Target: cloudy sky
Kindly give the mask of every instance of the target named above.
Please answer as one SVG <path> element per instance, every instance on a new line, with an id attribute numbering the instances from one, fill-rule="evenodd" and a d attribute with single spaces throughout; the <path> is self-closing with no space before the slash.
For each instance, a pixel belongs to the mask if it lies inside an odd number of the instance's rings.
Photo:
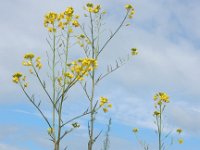
<path id="1" fill-rule="evenodd" d="M 166 110 L 166 130 L 171 130 L 181 127 L 184 131 L 183 137 L 185 142 L 183 145 L 174 144 L 169 150 L 199 150 L 200 130 L 200 68 L 200 45 L 198 41 L 200 40 L 200 20 L 199 16 L 200 10 L 200 1 L 196 0 L 140 0 L 136 1 L 120 0 L 104 0 L 92 1 L 95 3 L 100 3 L 107 12 L 105 19 L 105 28 L 113 30 L 117 27 L 125 13 L 124 6 L 127 3 L 131 3 L 135 6 L 136 13 L 129 27 L 123 28 L 108 46 L 100 58 L 100 71 L 106 70 L 106 64 L 114 64 L 116 58 L 127 55 L 130 51 L 130 47 L 137 47 L 139 51 L 139 55 L 133 58 L 124 66 L 103 81 L 99 86 L 97 92 L 96 97 L 103 95 L 108 97 L 113 104 L 113 109 L 106 115 L 101 112 L 97 116 L 96 132 L 104 129 L 110 117 L 112 117 L 111 146 L 110 150 L 137 150 L 141 149 L 137 143 L 131 131 L 133 127 L 138 127 L 140 130 L 139 136 L 150 144 L 150 150 L 156 150 L 157 147 L 152 114 L 153 110 L 153 102 L 152 98 L 155 93 L 159 91 L 166 91 L 170 96 L 171 101 Z M 75 7 L 77 13 L 83 14 L 82 7 L 89 1 L 85 0 L 42 0 L 1 0 L 0 11 L 1 16 L 0 33 L 0 69 L 1 75 L 0 80 L 1 84 L 0 89 L 0 150 L 48 150 L 52 148 L 48 138 L 46 125 L 36 111 L 27 100 L 18 87 L 11 82 L 13 72 L 26 70 L 21 65 L 23 54 L 27 52 L 33 52 L 42 57 L 44 62 L 46 58 L 46 50 L 49 50 L 46 41 L 47 33 L 43 26 L 43 17 L 46 12 L 51 11 L 63 11 L 66 7 L 71 6 Z M 86 150 L 87 144 L 87 117 L 79 121 L 82 127 L 65 139 L 65 145 L 69 145 L 69 150 Z M 64 113 L 68 116 L 75 115 L 77 111 L 84 110 L 78 106 L 86 106 L 86 101 L 79 98 L 84 96 L 81 90 L 78 86 L 69 95 L 70 101 Z M 102 146 L 103 133 L 95 146 L 95 150 L 100 150 Z M 42 97 L 36 83 L 33 87 L 32 91 Z M 79 56 L 80 52 L 78 49 L 72 52 L 74 57 Z M 44 107 L 46 114 L 50 113 L 48 107 Z M 174 139 L 178 138 L 173 134 Z"/>

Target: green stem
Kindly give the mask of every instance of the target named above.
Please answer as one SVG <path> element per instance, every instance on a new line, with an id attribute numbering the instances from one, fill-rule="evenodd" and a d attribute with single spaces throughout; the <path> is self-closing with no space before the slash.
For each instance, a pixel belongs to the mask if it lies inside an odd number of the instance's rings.
<path id="1" fill-rule="evenodd" d="M 160 113 L 159 118 L 159 150 L 162 150 L 162 108 L 160 103 L 159 108 Z"/>
<path id="2" fill-rule="evenodd" d="M 57 143 L 57 150 L 59 150 L 61 137 L 61 133 L 62 127 L 61 123 L 62 113 L 62 109 L 64 98 L 64 93 L 63 94 L 59 108 L 58 119 L 58 130 L 57 141 L 56 145 Z M 64 89 L 62 90 L 64 91 Z"/>
<path id="3" fill-rule="evenodd" d="M 90 112 L 91 110 L 90 119 L 90 135 L 89 135 L 90 137 L 88 145 L 88 150 L 92 150 L 93 149 L 94 137 L 93 138 L 94 130 L 94 118 L 95 118 L 93 110 L 92 112 L 93 108 L 93 102 L 94 98 L 95 86 L 95 69 L 94 71 L 93 69 L 91 78 L 92 80 L 92 88 L 90 102 Z M 90 16 L 91 30 L 91 36 L 92 44 L 91 42 L 92 46 L 91 44 L 92 48 L 92 58 L 95 58 L 95 53 L 94 38 L 94 31 L 93 24 L 92 15 L 90 12 Z"/>
<path id="4" fill-rule="evenodd" d="M 121 23 L 115 31 L 105 43 L 101 49 L 99 51 L 96 57 L 98 57 L 100 54 L 104 49 L 113 37 L 116 35 L 123 25 L 127 18 L 129 13 L 129 12 L 128 10 L 124 18 Z"/>
<path id="5" fill-rule="evenodd" d="M 52 110 L 53 108 L 52 115 L 52 121 L 53 131 L 54 129 L 53 136 L 55 140 L 56 138 L 56 136 L 55 131 L 56 133 L 55 124 L 55 109 L 56 105 L 55 107 L 56 93 L 56 88 L 55 81 L 56 83 L 55 70 L 55 63 L 56 59 L 55 61 L 56 57 L 55 55 L 56 53 L 56 47 L 55 49 L 56 45 L 56 38 L 55 33 L 54 31 L 53 38 L 53 58 L 52 62 L 53 60 L 52 65 L 52 80 L 53 92 L 52 90 L 53 94 L 52 98 L 53 100 L 53 106 Z M 57 145 L 57 141 L 55 141 L 54 146 L 54 150 L 58 150 L 57 147 L 58 147 Z"/>

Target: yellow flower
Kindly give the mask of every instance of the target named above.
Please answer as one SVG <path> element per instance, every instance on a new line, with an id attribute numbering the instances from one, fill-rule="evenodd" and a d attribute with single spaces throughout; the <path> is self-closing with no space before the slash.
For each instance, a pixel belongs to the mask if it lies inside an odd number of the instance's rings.
<path id="1" fill-rule="evenodd" d="M 137 55 L 138 53 L 137 48 L 131 48 L 131 54 L 133 55 Z"/>
<path id="2" fill-rule="evenodd" d="M 62 77 L 58 77 L 57 80 L 59 85 L 62 86 L 62 79 L 63 81 Z"/>
<path id="3" fill-rule="evenodd" d="M 22 64 L 24 66 L 32 66 L 32 62 L 30 61 L 25 62 L 27 61 L 23 61 Z"/>
<path id="4" fill-rule="evenodd" d="M 89 74 L 87 73 L 93 70 L 97 67 L 97 61 L 95 59 L 89 58 L 81 58 L 76 61 L 71 62 L 70 66 L 69 64 L 67 65 L 70 69 L 73 74 L 78 80 L 82 80 L 84 79 L 83 76 L 87 76 Z"/>
<path id="5" fill-rule="evenodd" d="M 49 27 L 48 30 L 49 32 L 53 32 L 53 28 L 51 27 Z"/>
<path id="6" fill-rule="evenodd" d="M 158 92 L 160 93 L 155 94 L 153 98 L 155 100 L 153 101 L 158 101 L 158 103 L 162 104 L 162 102 L 169 103 L 169 95 L 168 97 L 167 93 L 163 92 Z"/>
<path id="7" fill-rule="evenodd" d="M 79 27 L 80 25 L 78 21 L 77 20 L 73 20 L 75 21 L 72 21 L 72 25 L 76 27 Z"/>
<path id="8" fill-rule="evenodd" d="M 32 60 L 34 58 L 34 54 L 32 53 L 27 53 L 24 55 L 24 59 L 28 59 Z"/>
<path id="9" fill-rule="evenodd" d="M 42 64 L 41 63 L 37 63 L 36 66 L 39 70 L 40 69 L 42 68 Z"/>
<path id="10" fill-rule="evenodd" d="M 63 30 L 64 30 L 64 26 L 63 22 L 59 22 L 58 27 L 62 29 Z"/>
<path id="11" fill-rule="evenodd" d="M 74 8 L 73 7 L 70 7 L 66 8 L 66 9 L 64 13 L 65 15 L 72 16 L 74 12 Z"/>
<path id="12" fill-rule="evenodd" d="M 165 93 L 159 93 L 160 97 L 160 99 L 164 102 L 168 103 L 169 101 L 169 96 Z"/>
<path id="13" fill-rule="evenodd" d="M 18 78 L 22 77 L 22 73 L 20 72 L 15 72 L 17 73 L 13 74 L 13 77 L 18 77 Z"/>
<path id="14" fill-rule="evenodd" d="M 96 5 L 93 10 L 94 13 L 98 13 L 101 8 L 101 5 Z"/>
<path id="15" fill-rule="evenodd" d="M 108 12 L 104 11 L 103 10 L 102 14 L 106 14 Z"/>
<path id="16" fill-rule="evenodd" d="M 131 130 L 135 133 L 138 133 L 138 128 L 133 128 L 133 130 Z"/>
<path id="17" fill-rule="evenodd" d="M 134 13 L 135 15 L 135 11 L 132 7 L 132 10 L 130 12 L 128 18 L 129 16 L 129 19 L 133 18 Z"/>
<path id="18" fill-rule="evenodd" d="M 12 80 L 14 83 L 18 83 L 19 82 L 19 78 L 15 77 L 14 76 Z"/>
<path id="19" fill-rule="evenodd" d="M 78 19 L 81 17 L 79 15 L 74 15 L 76 16 L 73 18 Z"/>
<path id="20" fill-rule="evenodd" d="M 108 104 L 108 107 L 111 108 L 112 108 L 112 104 Z"/>
<path id="21" fill-rule="evenodd" d="M 48 128 L 47 130 L 49 135 L 52 135 L 54 133 L 54 129 L 52 128 Z"/>
<path id="22" fill-rule="evenodd" d="M 83 34 L 81 34 L 76 38 L 80 39 L 84 39 L 85 37 L 85 35 Z"/>
<path id="23" fill-rule="evenodd" d="M 86 5 L 88 13 L 89 12 L 93 12 L 93 7 L 94 7 L 93 3 L 87 3 Z"/>
<path id="24" fill-rule="evenodd" d="M 91 44 L 91 42 L 87 37 L 85 41 L 88 43 L 86 44 Z"/>
<path id="25" fill-rule="evenodd" d="M 93 3 L 87 3 L 86 6 L 89 7 L 93 7 Z"/>
<path id="26" fill-rule="evenodd" d="M 64 19 L 64 13 L 60 13 L 57 18 L 58 22 L 59 21 L 62 19 Z"/>
<path id="27" fill-rule="evenodd" d="M 28 83 L 24 83 L 24 88 L 27 88 L 28 87 Z"/>
<path id="28" fill-rule="evenodd" d="M 153 98 L 155 102 L 158 98 L 158 94 L 155 94 Z"/>
<path id="29" fill-rule="evenodd" d="M 83 81 L 85 79 L 83 77 L 79 76 L 76 78 L 80 81 Z"/>
<path id="30" fill-rule="evenodd" d="M 15 83 L 19 83 L 21 76 L 22 78 L 22 73 L 21 72 L 17 72 L 14 74 L 13 75 L 12 81 Z"/>
<path id="31" fill-rule="evenodd" d="M 127 8 L 128 13 L 128 17 L 129 19 L 133 18 L 133 16 L 135 13 L 135 11 L 132 5 L 130 4 L 126 4 L 128 5 L 125 5 L 126 10 Z"/>
<path id="32" fill-rule="evenodd" d="M 41 59 L 42 58 L 38 57 L 36 59 L 36 67 L 39 69 L 43 68 L 42 67 Z"/>
<path id="33" fill-rule="evenodd" d="M 72 16 L 67 16 L 65 17 L 66 21 L 65 23 L 64 21 L 64 25 L 68 25 L 71 21 L 72 20 Z"/>
<path id="34" fill-rule="evenodd" d="M 41 57 L 37 57 L 36 60 L 36 61 L 40 61 L 41 59 Z"/>
<path id="35" fill-rule="evenodd" d="M 175 131 L 177 131 L 177 133 L 181 134 L 182 133 L 182 129 L 179 128 Z"/>
<path id="36" fill-rule="evenodd" d="M 54 12 L 50 12 L 46 14 L 44 18 L 44 26 L 47 27 L 48 27 L 49 24 L 53 25 L 55 22 L 57 18 L 58 20 L 58 16 L 60 16 L 56 13 Z"/>
<path id="37" fill-rule="evenodd" d="M 100 97 L 100 107 L 106 104 L 107 102 L 108 104 L 108 99 L 104 97 Z"/>
<path id="38" fill-rule="evenodd" d="M 72 27 L 71 29 L 70 27 L 68 30 L 68 33 L 72 33 L 73 31 Z"/>
<path id="39" fill-rule="evenodd" d="M 72 123 L 72 126 L 75 128 L 79 128 L 80 127 L 80 123 L 79 125 L 76 121 L 75 123 Z"/>
<path id="40" fill-rule="evenodd" d="M 64 73 L 64 76 L 70 78 L 71 80 L 74 76 L 74 75 L 68 72 Z"/>
<path id="41" fill-rule="evenodd" d="M 156 111 L 155 110 L 153 115 L 155 116 L 159 116 L 160 114 L 160 112 Z"/>
<path id="42" fill-rule="evenodd" d="M 108 108 L 112 108 L 112 104 L 108 104 L 108 99 L 104 97 L 100 97 L 100 105 L 99 103 L 100 107 L 104 106 L 103 110 L 105 113 L 108 112 Z M 106 104 L 108 105 L 105 105 Z"/>
<path id="43" fill-rule="evenodd" d="M 33 74 L 33 70 L 31 69 L 29 69 L 29 71 L 32 75 Z"/>
<path id="44" fill-rule="evenodd" d="M 158 105 L 162 105 L 163 104 L 161 100 L 160 99 L 157 103 Z"/>
<path id="45" fill-rule="evenodd" d="M 95 7 L 93 3 L 87 3 L 86 6 L 87 7 L 86 10 L 91 13 L 98 13 L 100 11 L 101 7 L 101 5 L 96 5 Z"/>
<path id="46" fill-rule="evenodd" d="M 21 79 L 24 81 L 26 81 L 26 76 L 25 76 Z"/>
<path id="47" fill-rule="evenodd" d="M 133 6 L 130 4 L 126 4 L 125 7 L 127 10 L 133 9 Z"/>
<path id="48" fill-rule="evenodd" d="M 49 20 L 48 22 L 48 20 L 44 20 L 44 27 L 48 27 Z"/>
<path id="49" fill-rule="evenodd" d="M 56 32 L 56 28 L 49 27 L 48 30 L 50 32 Z"/>
<path id="50" fill-rule="evenodd" d="M 103 110 L 106 114 L 108 111 L 108 109 L 107 108 L 103 108 Z"/>
<path id="51" fill-rule="evenodd" d="M 179 144 L 183 144 L 184 140 L 183 139 L 179 139 L 178 142 Z"/>

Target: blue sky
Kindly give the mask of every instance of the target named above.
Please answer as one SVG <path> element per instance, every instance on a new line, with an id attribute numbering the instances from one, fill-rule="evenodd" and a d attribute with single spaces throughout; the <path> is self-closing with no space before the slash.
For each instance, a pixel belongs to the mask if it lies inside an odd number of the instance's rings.
<path id="1" fill-rule="evenodd" d="M 106 27 L 111 29 L 115 29 L 125 13 L 124 4 L 131 2 L 135 7 L 136 13 L 129 27 L 123 28 L 108 46 L 100 59 L 100 71 L 106 70 L 106 64 L 114 64 L 116 57 L 125 56 L 129 53 L 131 47 L 137 47 L 139 51 L 139 55 L 135 57 L 119 70 L 107 78 L 99 86 L 95 97 L 103 95 L 107 96 L 113 104 L 113 109 L 106 115 L 101 112 L 98 116 L 96 127 L 97 131 L 104 129 L 111 115 L 113 121 L 111 135 L 111 150 L 140 150 L 140 148 L 131 132 L 132 127 L 137 127 L 141 129 L 140 137 L 149 142 L 151 150 L 156 150 L 157 148 L 152 114 L 153 110 L 153 102 L 152 97 L 158 91 L 165 91 L 170 95 L 171 101 L 167 109 L 166 117 L 167 130 L 171 130 L 179 127 L 184 130 L 183 135 L 185 143 L 181 145 L 174 144 L 169 150 L 199 150 L 200 130 L 200 68 L 200 53 L 199 48 L 200 32 L 199 28 L 200 24 L 200 1 L 196 0 L 141 0 L 137 1 L 117 0 L 105 0 L 97 1 L 91 0 L 93 2 L 102 4 L 104 9 L 108 12 L 105 19 Z M 43 17 L 46 12 L 51 11 L 62 11 L 68 6 L 74 6 L 77 12 L 81 14 L 83 5 L 89 1 L 83 0 L 50 0 L 28 0 L 2 0 L 0 7 L 1 16 L 0 41 L 0 70 L 1 74 L 0 101 L 0 150 L 47 150 L 51 149 L 51 144 L 49 144 L 46 124 L 27 100 L 18 87 L 11 82 L 12 73 L 19 70 L 26 72 L 21 65 L 23 54 L 27 52 L 33 52 L 45 59 L 45 50 L 49 50 L 46 41 L 47 33 L 43 26 Z M 83 119 L 79 120 L 81 124 L 81 128 L 73 133 L 64 140 L 71 150 L 86 150 L 87 140 L 87 116 Z M 79 111 L 83 111 L 87 106 L 86 100 L 80 99 L 84 96 L 78 85 L 69 95 L 70 101 L 66 106 L 68 109 L 64 112 L 67 117 L 73 116 Z M 41 94 L 34 79 L 31 80 L 33 85 L 32 92 L 37 93 L 42 100 L 46 98 Z M 95 150 L 101 150 L 103 135 L 95 145 Z M 71 53 L 75 57 L 79 57 L 80 51 L 76 50 Z M 50 113 L 48 107 L 43 106 L 47 115 Z M 79 144 L 75 143 L 79 139 Z"/>

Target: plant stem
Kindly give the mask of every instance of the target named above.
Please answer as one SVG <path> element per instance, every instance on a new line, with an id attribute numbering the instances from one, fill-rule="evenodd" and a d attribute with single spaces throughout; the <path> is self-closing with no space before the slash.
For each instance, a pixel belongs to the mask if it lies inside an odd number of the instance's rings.
<path id="1" fill-rule="evenodd" d="M 52 68 L 52 80 L 53 92 L 52 90 L 53 94 L 52 98 L 53 100 L 53 106 L 52 110 L 53 108 L 52 115 L 52 122 L 53 132 L 54 130 L 53 135 L 54 139 L 56 139 L 56 136 L 55 131 L 56 133 L 55 124 L 55 106 L 56 108 L 55 102 L 56 104 L 55 99 L 56 101 L 55 94 L 56 90 L 55 83 L 56 82 L 55 75 L 55 58 L 56 50 L 55 46 L 57 45 L 55 45 L 56 39 L 55 33 L 54 31 L 53 38 L 53 53 Z M 54 143 L 54 150 L 60 150 L 57 148 L 59 148 L 57 143 L 57 139 Z"/>
<path id="2" fill-rule="evenodd" d="M 158 136 L 159 140 L 159 150 L 162 150 L 162 138 L 161 140 L 162 136 L 162 108 L 160 103 L 159 108 L 160 113 L 159 118 L 159 132 L 158 130 L 159 138 Z"/>
<path id="3" fill-rule="evenodd" d="M 93 69 L 91 78 L 92 82 L 92 88 L 90 100 L 90 112 L 91 110 L 90 118 L 90 129 L 89 129 L 90 131 L 88 147 L 88 150 L 92 150 L 93 148 L 94 138 L 93 136 L 94 132 L 93 134 L 94 130 L 94 122 L 95 116 L 93 115 L 95 115 L 93 111 L 92 112 L 93 108 L 94 93 L 95 91 L 95 69 L 94 71 Z M 92 15 L 90 12 L 90 16 L 91 30 L 91 38 L 92 42 L 91 40 L 92 54 L 92 58 L 96 57 L 95 56 L 95 52 L 94 39 L 94 33 L 93 22 Z"/>

